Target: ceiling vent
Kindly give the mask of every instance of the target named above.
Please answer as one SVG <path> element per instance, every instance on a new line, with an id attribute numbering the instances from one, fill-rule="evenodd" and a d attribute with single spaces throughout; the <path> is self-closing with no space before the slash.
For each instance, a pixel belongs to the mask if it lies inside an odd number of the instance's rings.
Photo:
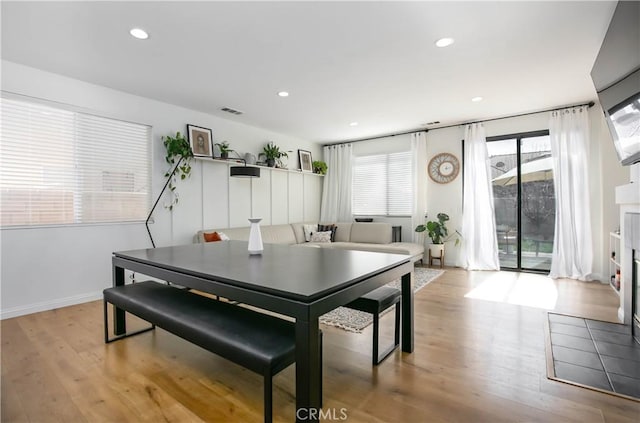
<path id="1" fill-rule="evenodd" d="M 227 107 L 225 107 L 221 109 L 222 111 L 236 115 L 242 115 L 244 112 L 231 108 Z"/>

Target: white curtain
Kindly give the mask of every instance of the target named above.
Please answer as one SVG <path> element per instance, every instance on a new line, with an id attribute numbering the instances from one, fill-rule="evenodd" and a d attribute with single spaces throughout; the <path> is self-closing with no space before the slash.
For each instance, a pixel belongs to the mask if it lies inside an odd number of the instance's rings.
<path id="1" fill-rule="evenodd" d="M 341 145 L 326 146 L 323 151 L 328 170 L 324 179 L 321 207 L 320 221 L 325 223 L 344 222 L 351 222 L 353 218 L 352 211 L 352 144 L 339 144 Z"/>
<path id="2" fill-rule="evenodd" d="M 425 132 L 419 132 L 411 134 L 412 170 L 412 175 L 414 191 L 413 202 L 413 206 L 411 220 L 411 225 L 413 236 L 413 242 L 421 244 L 424 244 L 424 232 L 419 233 L 415 231 L 416 226 L 425 223 L 426 203 L 426 182 L 427 175 L 426 171 L 427 163 L 427 145 Z"/>
<path id="3" fill-rule="evenodd" d="M 593 259 L 590 208 L 588 160 L 589 136 L 589 127 L 588 112 L 586 106 L 552 112 L 550 123 L 550 136 L 553 161 L 554 183 L 556 202 L 556 214 L 554 244 L 550 274 L 551 278 L 569 278 L 589 281 L 592 270 Z"/>
<path id="4" fill-rule="evenodd" d="M 499 264 L 494 205 L 491 175 L 484 128 L 481 124 L 471 124 L 466 127 L 465 133 L 464 156 L 464 177 L 462 237 L 462 244 L 459 258 L 461 266 L 469 270 L 499 270 Z"/>

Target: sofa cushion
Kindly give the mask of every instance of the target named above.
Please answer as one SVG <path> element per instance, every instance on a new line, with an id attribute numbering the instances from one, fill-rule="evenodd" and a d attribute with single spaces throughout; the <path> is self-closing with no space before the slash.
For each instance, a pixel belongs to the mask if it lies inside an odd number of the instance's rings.
<path id="1" fill-rule="evenodd" d="M 305 222 L 303 223 L 294 223 L 290 225 L 292 227 L 296 241 L 298 244 L 306 242 L 305 237 L 303 226 L 308 224 L 316 227 L 317 223 L 309 222 Z"/>
<path id="2" fill-rule="evenodd" d="M 409 255 L 417 260 L 421 259 L 424 252 L 424 248 L 422 245 L 411 243 L 406 243 L 400 242 L 385 244 L 362 243 L 340 242 L 332 243 L 330 248 L 333 248 L 349 250 L 366 251 L 386 253 Z"/>
<path id="3" fill-rule="evenodd" d="M 331 232 L 331 241 L 335 243 L 335 239 L 337 227 L 335 224 L 318 224 L 317 226 L 317 230 L 321 232 L 325 232 L 327 231 Z"/>
<path id="4" fill-rule="evenodd" d="M 261 227 L 261 231 L 262 239 L 264 243 L 275 244 L 293 244 L 297 243 L 297 242 L 292 226 L 289 224 L 285 224 L 281 225 L 273 225 Z"/>
<path id="5" fill-rule="evenodd" d="M 208 233 L 204 232 L 206 233 L 203 233 L 204 241 L 207 242 L 213 242 L 222 241 L 222 239 L 219 234 L 218 232 Z"/>
<path id="6" fill-rule="evenodd" d="M 318 229 L 317 225 L 313 224 L 303 224 L 304 240 L 306 242 L 310 242 L 313 234 L 318 231 Z"/>
<path id="7" fill-rule="evenodd" d="M 330 243 L 326 243 L 308 242 L 304 242 L 302 243 L 295 244 L 292 246 L 301 247 L 305 247 L 320 248 L 324 248 L 325 246 L 329 246 L 332 244 Z"/>
<path id="8" fill-rule="evenodd" d="M 331 238 L 332 232 L 330 231 L 324 231 L 320 232 L 316 232 L 311 235 L 310 242 L 326 243 L 330 243 L 331 242 Z"/>
<path id="9" fill-rule="evenodd" d="M 359 243 L 388 244 L 392 242 L 392 226 L 387 223 L 356 223 L 358 222 L 352 224 L 350 238 L 349 242 Z"/>
<path id="10" fill-rule="evenodd" d="M 334 241 L 337 242 L 349 242 L 350 240 L 352 224 L 351 222 L 336 223 L 336 233 Z"/>

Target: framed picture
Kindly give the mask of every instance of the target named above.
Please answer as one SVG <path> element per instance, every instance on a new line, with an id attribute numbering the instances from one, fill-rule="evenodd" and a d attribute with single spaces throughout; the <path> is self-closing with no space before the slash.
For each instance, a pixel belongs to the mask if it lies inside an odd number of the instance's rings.
<path id="1" fill-rule="evenodd" d="M 311 172 L 313 171 L 312 164 L 312 159 L 311 152 L 303 150 L 298 150 L 300 165 L 302 171 L 305 172 Z"/>
<path id="2" fill-rule="evenodd" d="M 188 124 L 187 129 L 189 144 L 195 157 L 213 157 L 212 130 L 210 129 Z"/>

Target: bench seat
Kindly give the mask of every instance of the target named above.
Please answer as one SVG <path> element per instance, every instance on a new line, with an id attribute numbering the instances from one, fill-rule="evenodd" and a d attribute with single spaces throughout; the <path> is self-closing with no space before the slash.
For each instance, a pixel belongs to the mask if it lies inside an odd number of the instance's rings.
<path id="1" fill-rule="evenodd" d="M 345 307 L 369 313 L 373 315 L 373 345 L 372 364 L 376 366 L 389 356 L 399 345 L 400 337 L 401 299 L 401 290 L 388 286 L 382 286 L 345 305 Z M 381 313 L 393 305 L 396 305 L 395 317 L 394 344 L 381 353 L 378 353 L 379 333 L 379 317 Z"/>
<path id="2" fill-rule="evenodd" d="M 171 333 L 264 376 L 265 384 L 265 421 L 271 421 L 271 382 L 272 376 L 295 362 L 295 326 L 291 322 L 235 305 L 219 301 L 181 289 L 151 281 L 108 288 L 103 291 L 105 306 L 105 342 L 109 342 L 107 325 L 106 304 L 109 303 L 164 329 Z"/>

